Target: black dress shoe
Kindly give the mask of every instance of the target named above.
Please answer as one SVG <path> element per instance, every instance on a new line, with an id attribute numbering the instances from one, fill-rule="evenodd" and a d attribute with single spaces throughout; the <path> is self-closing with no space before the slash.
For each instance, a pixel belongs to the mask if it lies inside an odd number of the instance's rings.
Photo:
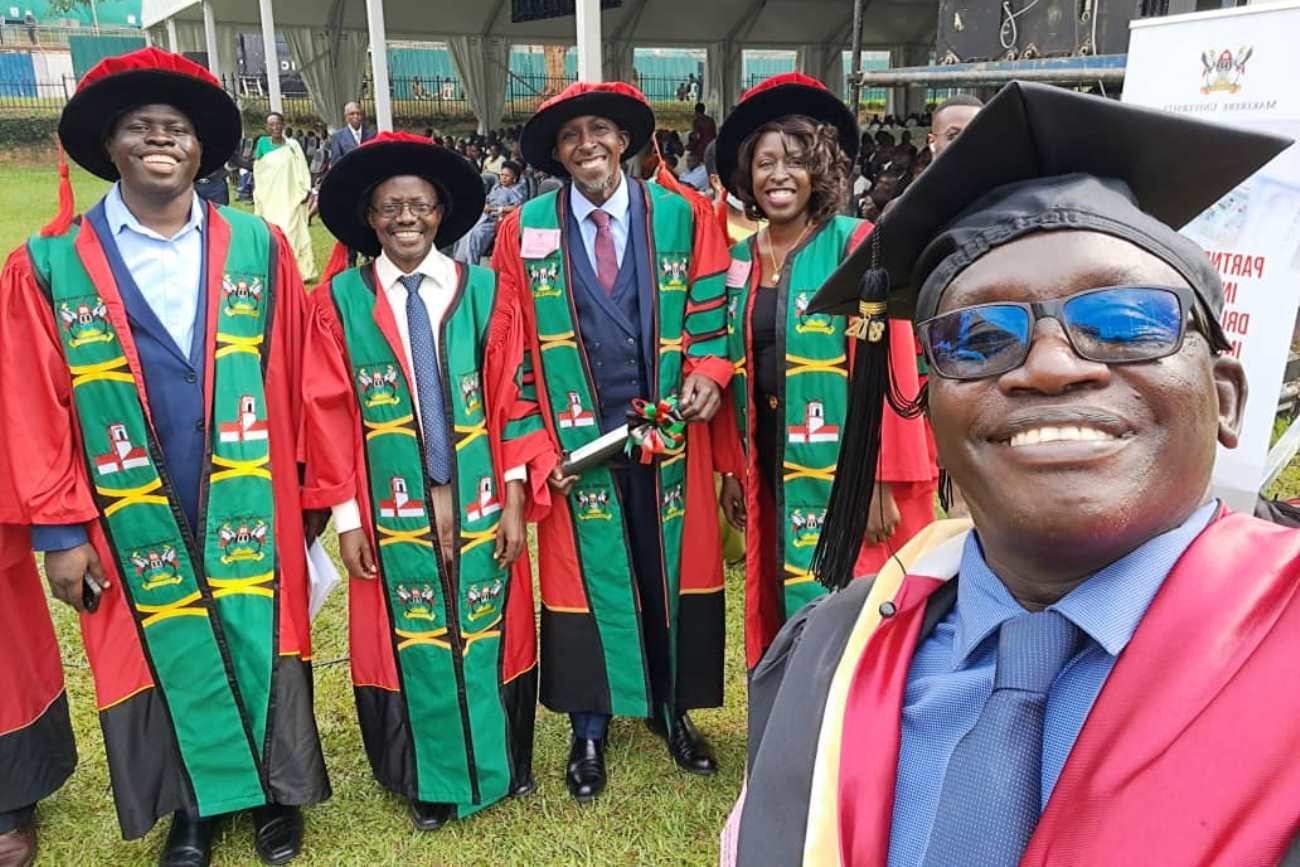
<path id="1" fill-rule="evenodd" d="M 698 731 L 684 712 L 674 720 L 671 731 L 666 731 L 663 722 L 657 718 L 647 718 L 646 725 L 655 734 L 667 742 L 669 754 L 681 769 L 699 775 L 711 775 L 717 771 L 717 762 L 707 741 Z"/>
<path id="2" fill-rule="evenodd" d="M 580 803 L 590 802 L 605 789 L 606 776 L 603 739 L 584 739 L 573 736 L 566 774 L 566 784 L 571 795 Z"/>
<path id="3" fill-rule="evenodd" d="M 303 839 L 303 819 L 300 807 L 284 805 L 268 805 L 254 809 L 252 815 L 254 826 L 254 845 L 258 856 L 265 864 L 276 865 L 287 863 L 300 853 Z"/>
<path id="4" fill-rule="evenodd" d="M 438 803 L 414 800 L 410 801 L 410 813 L 413 823 L 417 830 L 426 831 L 436 831 L 453 818 L 454 805 L 447 803 Z"/>
<path id="5" fill-rule="evenodd" d="M 210 861 L 213 820 L 196 818 L 183 813 L 177 813 L 174 817 L 168 836 L 159 860 L 159 867 L 208 867 Z"/>
<path id="6" fill-rule="evenodd" d="M 511 797 L 520 798 L 530 795 L 537 790 L 537 784 L 534 778 L 530 775 L 521 782 L 511 788 L 510 793 Z"/>

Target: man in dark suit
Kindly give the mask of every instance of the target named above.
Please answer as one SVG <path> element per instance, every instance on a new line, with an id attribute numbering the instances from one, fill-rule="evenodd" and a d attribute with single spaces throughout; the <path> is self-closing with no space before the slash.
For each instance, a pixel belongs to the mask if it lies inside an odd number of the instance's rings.
<path id="1" fill-rule="evenodd" d="M 375 131 L 365 125 L 361 106 L 356 102 L 349 102 L 344 106 L 345 126 L 331 134 L 329 142 L 329 161 L 331 165 L 364 142 L 374 137 Z"/>

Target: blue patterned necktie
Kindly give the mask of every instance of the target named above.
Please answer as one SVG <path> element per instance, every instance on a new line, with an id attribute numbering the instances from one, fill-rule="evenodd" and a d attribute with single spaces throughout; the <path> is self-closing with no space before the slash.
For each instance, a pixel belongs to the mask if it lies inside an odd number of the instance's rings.
<path id="1" fill-rule="evenodd" d="M 1081 633 L 1073 623 L 1053 610 L 1008 619 L 1000 628 L 993 690 L 973 728 L 958 743 L 947 766 L 923 867 L 1016 867 L 1040 818 L 1042 745 L 1048 692 L 1060 671 L 1075 653 Z"/>
<path id="2" fill-rule="evenodd" d="M 436 484 L 446 484 L 450 479 L 449 439 L 440 368 L 438 364 L 434 332 L 426 306 L 418 294 L 424 276 L 417 273 L 398 278 L 408 292 L 406 308 L 412 365 L 420 404 L 421 425 L 424 437 L 426 467 L 429 478 Z"/>

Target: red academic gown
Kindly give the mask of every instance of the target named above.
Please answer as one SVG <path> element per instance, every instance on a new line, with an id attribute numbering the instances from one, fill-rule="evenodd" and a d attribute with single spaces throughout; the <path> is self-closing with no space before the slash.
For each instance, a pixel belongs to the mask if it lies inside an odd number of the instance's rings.
<path id="1" fill-rule="evenodd" d="M 0 697 L 0 814 L 22 809 L 50 795 L 62 785 L 76 765 L 76 755 L 57 640 L 48 611 L 43 583 L 36 569 L 27 528 L 4 523 L 0 527 Z"/>
<path id="2" fill-rule="evenodd" d="M 680 553 L 681 572 L 679 594 L 687 607 L 709 605 L 708 614 L 689 617 L 697 628 L 683 627 L 677 639 L 678 657 L 695 659 L 695 668 L 684 664 L 679 670 L 674 704 L 681 710 L 722 704 L 722 635 L 712 628 L 722 611 L 712 612 L 712 600 L 721 600 L 724 583 L 714 460 L 709 424 L 697 423 L 688 426 L 686 459 L 685 514 Z M 540 411 L 550 447 L 538 450 L 530 439 L 525 446 L 506 444 L 504 466 L 527 466 L 529 483 L 528 521 L 537 521 L 539 580 L 544 625 L 547 610 L 555 612 L 589 611 L 589 602 L 579 561 L 575 518 L 565 497 L 552 497 L 547 478 L 560 461 L 559 435 L 544 378 L 536 365 L 528 364 L 527 395 L 516 395 L 518 416 Z M 541 346 L 520 250 L 522 232 L 518 210 L 501 222 L 492 263 L 498 275 L 500 292 L 513 295 L 510 308 L 519 314 L 522 340 L 517 359 L 541 357 Z M 722 273 L 726 265 L 722 241 L 716 234 L 708 201 L 699 195 L 682 193 L 682 186 L 662 167 L 658 177 L 665 188 L 679 192 L 690 203 L 695 223 L 690 282 L 700 274 Z M 693 374 L 704 375 L 724 389 L 731 376 L 732 367 L 722 356 L 688 356 L 682 371 L 682 380 Z M 551 709 L 580 710 L 563 704 L 576 687 L 563 674 L 549 676 L 543 658 L 541 700 Z M 567 187 L 558 194 L 568 196 Z"/>
<path id="3" fill-rule="evenodd" d="M 313 291 L 307 334 L 307 356 L 313 360 L 303 379 L 303 391 L 307 398 L 307 434 L 304 438 L 307 473 L 303 495 L 306 508 L 328 508 L 355 498 L 359 505 L 363 528 L 374 545 L 375 532 L 365 449 L 343 328 L 327 282 Z M 499 297 L 486 343 L 483 381 L 486 416 L 498 492 L 506 489 L 500 474 L 506 468 L 537 463 L 538 456 L 551 454 L 550 440 L 540 431 L 512 443 L 508 451 L 501 438 L 508 421 L 536 411 L 534 407 L 522 407 L 517 400 L 514 360 L 522 356 L 523 340 L 517 315 L 507 308 L 507 299 Z M 393 648 L 388 604 L 379 580 L 349 576 L 349 629 L 353 683 L 356 690 L 376 689 L 398 694 L 402 689 Z M 508 684 L 536 667 L 537 656 L 531 564 L 526 548 L 513 564 L 507 598 L 500 669 L 501 684 Z M 376 293 L 375 319 L 403 367 L 407 382 L 415 382 L 386 293 Z"/>
<path id="4" fill-rule="evenodd" d="M 1022 867 L 1230 867 L 1277 864 L 1284 856 L 1300 858 L 1300 691 L 1292 687 L 1300 681 L 1300 533 L 1243 515 L 1221 513 L 1186 550 L 1166 579 L 1100 692 L 1081 730 L 1021 862 Z M 911 658 L 926 634 L 956 600 L 949 574 L 934 574 L 921 559 L 892 596 L 896 612 L 880 621 L 857 658 L 841 714 L 823 712 L 840 651 L 867 594 L 836 594 L 781 639 L 763 664 L 759 727 L 751 732 L 751 767 L 740 829 L 739 864 L 800 863 L 811 813 L 831 817 L 841 865 L 881 865 L 887 858 L 895 788 L 901 712 Z M 831 792 L 814 786 L 816 767 L 836 761 L 839 785 Z M 828 727 L 838 730 L 839 755 L 819 754 Z"/>
<path id="5" fill-rule="evenodd" d="M 38 284 L 25 245 L 11 254 L 0 277 L 0 429 L 0 447 L 12 472 L 0 482 L 0 523 L 59 525 L 84 524 L 111 586 L 103 593 L 97 613 L 81 615 L 81 631 L 94 678 L 97 705 L 104 730 L 116 805 L 125 838 L 144 835 L 158 818 L 188 805 L 183 778 L 174 755 L 174 737 L 161 703 L 114 557 L 101 526 L 75 414 L 71 379 L 49 303 Z M 305 548 L 285 541 L 303 538 L 298 464 L 305 292 L 290 247 L 279 228 L 270 227 L 279 247 L 276 306 L 265 377 L 271 466 L 284 469 L 273 474 L 279 574 L 278 649 L 281 672 L 290 660 L 301 665 L 278 678 L 293 695 L 280 696 L 286 702 L 310 701 L 311 645 Z M 88 221 L 83 221 L 75 246 L 103 301 L 137 383 L 147 418 L 149 405 L 139 359 L 122 300 L 101 245 Z M 280 732 L 281 737 L 301 741 L 296 758 L 279 749 L 294 769 L 268 782 L 280 803 L 310 804 L 329 796 L 314 726 L 310 732 Z M 230 234 L 229 225 L 212 206 L 207 210 L 207 365 L 205 406 L 211 423 L 215 325 Z"/>

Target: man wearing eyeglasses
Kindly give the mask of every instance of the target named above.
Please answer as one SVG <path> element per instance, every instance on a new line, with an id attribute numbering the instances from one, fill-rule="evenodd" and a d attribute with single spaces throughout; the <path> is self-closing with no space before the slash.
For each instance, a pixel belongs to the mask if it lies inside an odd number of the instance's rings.
<path id="1" fill-rule="evenodd" d="M 534 787 L 530 770 L 537 678 L 531 575 L 525 550 L 523 469 L 531 442 L 536 453 L 550 448 L 536 411 L 516 413 L 517 372 L 513 363 L 523 344 L 490 269 L 456 263 L 441 253 L 471 229 L 484 211 L 484 192 L 478 172 L 464 158 L 417 135 L 383 132 L 339 160 L 322 184 L 321 219 L 342 245 L 376 258 L 372 264 L 335 273 L 313 295 L 306 341 L 313 368 L 303 377 L 306 476 L 304 498 L 311 508 L 332 508 L 342 559 L 349 572 L 351 665 L 363 738 L 376 780 L 409 801 L 413 826 L 425 832 Z M 507 460 L 511 449 L 522 456 L 515 470 Z"/>
<path id="2" fill-rule="evenodd" d="M 934 524 L 871 582 L 819 575 L 844 589 L 792 619 L 752 675 L 747 795 L 732 824 L 740 864 L 950 865 L 1293 864 L 1300 855 L 1300 798 L 1298 658 L 1300 535 L 1225 509 L 1209 492 L 1217 445 L 1235 447 L 1247 386 L 1220 326 L 1224 286 L 1200 249 L 1175 231 L 1281 151 L 1289 141 L 1041 86 L 1016 83 L 1000 92 L 876 228 L 874 249 L 846 261 L 809 307 L 821 313 L 863 306 L 872 318 L 861 351 L 869 351 L 876 315 L 913 317 L 930 363 L 928 406 L 941 460 L 965 493 L 972 521 Z M 1080 130 L 1112 130 L 1106 153 L 1086 144 Z M 862 453 L 845 449 L 837 473 L 861 472 Z M 879 314 L 858 291 L 891 287 Z M 838 543 L 821 536 L 832 564 Z"/>

